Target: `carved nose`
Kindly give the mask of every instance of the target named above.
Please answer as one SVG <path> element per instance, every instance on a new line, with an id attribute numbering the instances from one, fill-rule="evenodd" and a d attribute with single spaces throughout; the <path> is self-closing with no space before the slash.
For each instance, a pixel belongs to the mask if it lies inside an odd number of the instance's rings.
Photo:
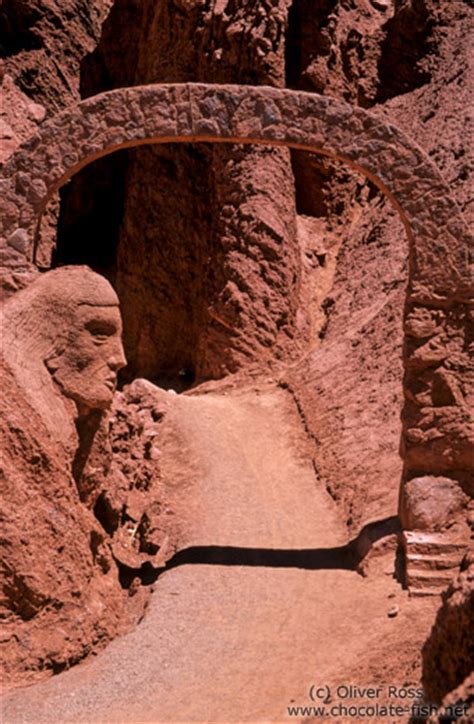
<path id="1" fill-rule="evenodd" d="M 126 366 L 127 362 L 121 341 L 114 349 L 109 359 L 108 364 L 112 370 L 117 371 L 121 369 Z"/>

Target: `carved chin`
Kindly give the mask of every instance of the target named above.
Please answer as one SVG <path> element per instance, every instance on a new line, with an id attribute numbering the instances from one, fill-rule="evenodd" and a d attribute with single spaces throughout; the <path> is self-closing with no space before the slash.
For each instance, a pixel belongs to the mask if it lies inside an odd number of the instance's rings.
<path id="1" fill-rule="evenodd" d="M 105 410 L 110 406 L 113 400 L 114 391 L 105 386 L 99 391 L 95 392 L 90 392 L 87 394 L 81 394 L 74 396 L 75 401 L 91 409 L 100 409 Z"/>
<path id="2" fill-rule="evenodd" d="M 63 395 L 76 402 L 77 404 L 90 409 L 97 409 L 104 410 L 110 407 L 113 400 L 115 389 L 115 384 L 108 382 L 101 384 L 90 385 L 88 388 L 84 389 L 85 385 L 75 384 L 68 380 L 69 384 L 65 383 L 67 381 L 59 380 L 55 374 L 54 378 Z"/>

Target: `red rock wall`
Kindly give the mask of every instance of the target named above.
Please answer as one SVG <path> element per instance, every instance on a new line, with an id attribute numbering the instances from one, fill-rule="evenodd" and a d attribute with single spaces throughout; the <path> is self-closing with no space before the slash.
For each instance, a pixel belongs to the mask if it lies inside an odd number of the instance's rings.
<path id="1" fill-rule="evenodd" d="M 114 0 L 101 0 L 94 2 L 87 0 L 68 0 L 64 3 L 57 0 L 9 0 L 8 7 L 3 7 L 0 17 L 1 44 L 6 73 L 14 80 L 17 88 L 38 104 L 42 105 L 51 113 L 57 112 L 79 98 L 80 72 L 81 61 L 96 45 L 100 37 L 102 24 Z"/>
<path id="2" fill-rule="evenodd" d="M 333 286 L 324 304 L 327 316 L 322 342 L 287 378 L 317 444 L 316 465 L 322 480 L 346 512 L 348 523 L 356 528 L 366 521 L 396 513 L 402 467 L 399 452 L 402 397 L 402 321 L 406 275 L 407 242 L 402 226 L 379 194 L 369 188 L 352 191 L 350 185 L 333 184 L 330 174 L 332 192 L 349 215 L 346 225 L 339 230 L 341 242 Z M 384 115 L 410 134 L 433 158 L 451 184 L 462 210 L 469 212 L 468 162 L 459 161 L 469 155 L 466 110 L 469 95 L 467 53 L 470 15 L 466 2 L 440 3 L 428 0 L 413 0 L 409 2 L 327 2 L 323 16 L 310 27 L 303 22 L 310 14 L 303 2 L 292 6 L 299 9 L 299 34 L 293 35 L 293 56 L 299 48 L 300 87 L 343 97 Z M 321 53 L 315 52 L 314 38 L 320 38 Z"/>
<path id="3" fill-rule="evenodd" d="M 463 563 L 460 573 L 443 595 L 443 601 L 432 629 L 423 649 L 423 685 L 428 700 L 440 704 L 448 694 L 462 685 L 470 675 L 472 684 L 472 662 L 473 658 L 472 643 L 474 636 L 474 566 L 472 553 Z M 471 699 L 467 702 L 467 691 L 463 692 L 466 697 L 465 704 L 471 704 L 472 712 L 472 688 Z"/>
<path id="4" fill-rule="evenodd" d="M 37 673 L 57 672 L 78 661 L 135 623 L 143 611 L 147 592 L 143 590 L 132 603 L 120 584 L 117 566 L 108 543 L 108 536 L 91 509 L 81 503 L 78 490 L 63 447 L 51 438 L 40 417 L 27 402 L 12 376 L 2 365 L 2 382 L 5 393 L 2 397 L 1 418 L 3 447 L 2 518 L 1 614 L 3 631 L 2 642 L 2 679 L 6 685 Z"/>

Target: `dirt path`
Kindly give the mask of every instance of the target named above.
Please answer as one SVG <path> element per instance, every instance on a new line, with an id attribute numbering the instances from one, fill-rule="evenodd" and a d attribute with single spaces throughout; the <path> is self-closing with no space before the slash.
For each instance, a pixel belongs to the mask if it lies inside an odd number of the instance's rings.
<path id="1" fill-rule="evenodd" d="M 195 514 L 190 518 L 187 538 L 190 545 L 202 545 L 281 548 L 312 548 L 335 546 L 346 543 L 346 533 L 338 518 L 333 501 L 317 483 L 311 461 L 309 443 L 291 399 L 283 390 L 273 390 L 266 392 L 234 392 L 229 395 L 179 396 L 169 414 L 174 417 L 170 423 L 177 432 L 184 453 L 190 456 L 198 478 L 194 484 Z M 162 464 L 170 466 L 169 476 L 173 476 L 176 447 L 169 444 L 168 459 Z"/>
<path id="2" fill-rule="evenodd" d="M 375 682 L 362 679 L 371 675 L 370 660 L 382 656 L 387 643 L 403 641 L 417 625 L 417 602 L 410 602 L 387 571 L 366 580 L 346 568 L 336 548 L 347 543 L 345 529 L 338 518 L 333 501 L 316 481 L 306 435 L 289 395 L 280 390 L 176 397 L 172 407 L 172 428 L 180 432 L 183 454 L 189 457 L 197 474 L 192 485 L 194 503 L 188 535 L 189 546 L 210 547 L 206 563 L 196 562 L 171 569 L 159 578 L 146 616 L 134 632 L 112 643 L 99 657 L 45 682 L 10 694 L 3 702 L 4 722 L 174 722 L 289 721 L 287 706 L 311 704 L 307 696 L 311 684 L 332 685 L 357 682 L 367 686 Z M 386 613 L 396 600 L 403 607 L 397 619 L 389 619 Z M 166 465 L 174 466 L 171 454 Z"/>

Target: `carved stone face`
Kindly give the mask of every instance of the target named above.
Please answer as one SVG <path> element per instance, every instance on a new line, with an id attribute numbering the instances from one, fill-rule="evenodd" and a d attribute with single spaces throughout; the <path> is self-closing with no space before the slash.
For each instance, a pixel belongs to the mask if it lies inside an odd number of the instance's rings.
<path id="1" fill-rule="evenodd" d="M 120 314 L 118 306 L 96 306 L 83 303 L 78 306 L 66 348 L 63 353 L 49 362 L 48 367 L 55 381 L 60 387 L 64 395 L 91 409 L 105 409 L 111 404 L 116 387 L 117 373 L 126 363 L 121 337 L 122 328 Z"/>

